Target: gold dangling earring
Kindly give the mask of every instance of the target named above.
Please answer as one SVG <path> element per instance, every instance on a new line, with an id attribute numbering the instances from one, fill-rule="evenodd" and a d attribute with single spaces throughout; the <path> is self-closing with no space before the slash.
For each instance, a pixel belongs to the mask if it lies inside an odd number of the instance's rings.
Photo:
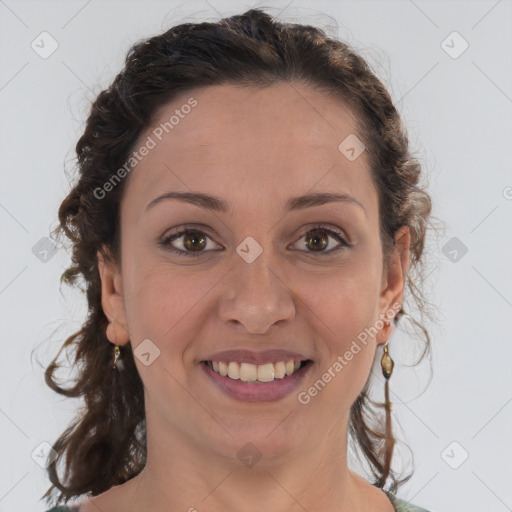
<path id="1" fill-rule="evenodd" d="M 114 370 L 120 371 L 118 370 L 121 369 L 117 367 L 117 362 L 120 356 L 120 347 L 116 344 L 115 344 L 114 353 L 114 362 L 112 368 Z M 113 320 L 111 320 L 110 323 L 113 327 Z M 114 340 L 111 340 L 115 343 L 115 337 L 114 335 Z M 121 365 L 122 361 L 121 363 L 120 361 L 120 367 Z"/>
<path id="2" fill-rule="evenodd" d="M 390 465 L 395 441 L 392 437 L 391 420 L 391 403 L 389 399 L 389 379 L 392 374 L 394 363 L 388 352 L 388 346 L 389 338 L 384 345 L 383 350 L 384 352 L 381 361 L 382 372 L 385 379 L 385 403 L 384 403 L 386 415 L 385 444 L 385 451 L 384 464 L 387 469 L 386 473 L 383 477 L 384 482 L 389 473 Z M 386 326 L 390 326 L 390 322 L 386 322 Z"/>
<path id="3" fill-rule="evenodd" d="M 118 345 L 115 345 L 114 354 L 114 363 L 112 369 L 115 370 L 119 371 L 119 369 L 117 367 L 117 361 L 119 357 L 120 353 L 120 349 Z"/>

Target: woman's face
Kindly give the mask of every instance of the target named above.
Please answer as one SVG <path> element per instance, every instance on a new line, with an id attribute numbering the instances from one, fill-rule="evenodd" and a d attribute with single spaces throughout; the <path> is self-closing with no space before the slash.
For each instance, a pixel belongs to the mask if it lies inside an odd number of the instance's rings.
<path id="1" fill-rule="evenodd" d="M 103 306 L 108 317 L 116 320 L 117 344 L 131 342 L 137 367 L 145 388 L 148 441 L 198 447 L 203 454 L 233 458 L 255 451 L 270 460 L 316 449 L 345 432 L 349 409 L 369 377 L 377 343 L 385 342 L 378 319 L 397 311 L 392 306 L 401 303 L 408 251 L 408 231 L 400 241 L 403 252 L 389 272 L 384 271 L 379 231 L 378 196 L 370 175 L 366 152 L 358 145 L 355 120 L 342 102 L 302 84 L 280 84 L 264 89 L 223 85 L 193 90 L 161 108 L 152 127 L 142 134 L 135 148 L 141 159 L 129 174 L 121 206 L 121 269 L 100 266 L 103 285 Z M 212 196 L 216 199 L 190 201 L 160 197 L 171 192 Z M 288 360 L 311 362 L 290 376 L 281 377 Z M 219 375 L 204 362 L 231 362 L 228 376 Z M 347 200 L 296 199 L 315 194 L 346 194 Z M 272 368 L 275 373 L 273 382 L 243 382 L 234 378 L 240 365 L 244 379 L 270 380 Z M 193 231 L 168 240 L 186 228 Z M 218 356 L 223 351 L 243 351 Z"/>

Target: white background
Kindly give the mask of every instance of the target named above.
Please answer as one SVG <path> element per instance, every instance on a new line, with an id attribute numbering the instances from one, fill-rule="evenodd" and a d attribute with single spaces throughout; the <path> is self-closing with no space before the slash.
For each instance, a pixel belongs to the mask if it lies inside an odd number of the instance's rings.
<path id="1" fill-rule="evenodd" d="M 512 344 L 508 324 L 512 311 L 511 155 L 512 127 L 512 1 L 306 1 L 250 3 L 192 1 L 182 5 L 171 1 L 29 1 L 0 0 L 0 164 L 1 174 L 0 205 L 1 247 L 0 300 L 2 357 L 0 361 L 0 512 L 31 512 L 47 510 L 40 498 L 49 486 L 45 471 L 30 456 L 41 442 L 53 443 L 69 423 L 79 404 L 56 395 L 44 383 L 43 370 L 67 336 L 78 329 L 85 315 L 85 300 L 65 287 L 59 292 L 59 278 L 70 258 L 62 248 L 44 264 L 31 250 L 57 223 L 57 208 L 70 188 L 63 169 L 73 169 L 74 147 L 83 127 L 90 102 L 121 68 L 128 48 L 135 42 L 181 22 L 213 20 L 255 7 L 265 7 L 280 19 L 314 24 L 354 45 L 364 55 L 391 92 L 409 130 L 411 142 L 427 173 L 436 216 L 444 222 L 447 231 L 430 246 L 428 298 L 437 308 L 437 325 L 431 327 L 433 355 L 432 365 L 405 366 L 414 362 L 406 345 L 413 342 L 403 331 L 394 332 L 389 347 L 396 364 L 390 386 L 397 431 L 414 453 L 414 476 L 397 495 L 435 512 L 500 512 L 512 509 L 512 435 Z M 43 60 L 30 45 L 45 30 L 59 43 L 56 52 Z M 458 58 L 451 58 L 441 44 L 455 30 L 470 44 Z M 457 262 L 451 261 L 442 247 L 455 236 L 468 250 Z M 451 38 L 447 40 L 456 52 L 463 41 Z"/>

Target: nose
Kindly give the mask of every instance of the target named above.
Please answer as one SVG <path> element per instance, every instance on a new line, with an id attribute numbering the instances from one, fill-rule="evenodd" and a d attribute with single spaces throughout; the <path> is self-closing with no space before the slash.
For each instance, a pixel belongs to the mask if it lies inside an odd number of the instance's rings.
<path id="1" fill-rule="evenodd" d="M 226 277 L 226 286 L 220 299 L 219 308 L 219 315 L 223 322 L 237 326 L 242 325 L 248 332 L 256 334 L 264 334 L 275 324 L 284 323 L 293 319 L 296 312 L 293 290 L 293 284 L 287 282 L 278 264 L 271 257 L 270 250 L 264 250 L 255 260 L 249 263 L 237 255 L 233 269 Z"/>

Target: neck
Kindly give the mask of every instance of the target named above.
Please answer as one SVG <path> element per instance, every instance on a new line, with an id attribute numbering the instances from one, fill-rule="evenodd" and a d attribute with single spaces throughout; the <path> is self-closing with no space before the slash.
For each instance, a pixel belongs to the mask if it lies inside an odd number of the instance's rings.
<path id="1" fill-rule="evenodd" d="M 229 457 L 204 446 L 191 442 L 189 437 L 179 432 L 168 433 L 165 437 L 147 437 L 147 464 L 140 474 L 129 482 L 131 490 L 128 494 L 126 510 L 149 510 L 156 512 L 172 510 L 222 512 L 226 510 L 243 510 L 247 512 L 258 512 L 264 507 L 277 512 L 288 512 L 292 510 L 322 510 L 326 512 L 344 510 L 363 510 L 362 505 L 365 501 L 361 489 L 362 481 L 368 488 L 369 484 L 348 469 L 346 453 L 347 418 L 335 420 L 327 436 L 317 445 L 304 444 L 289 452 L 268 457 L 261 457 L 254 465 L 241 463 L 236 453 L 252 455 L 250 447 L 246 445 L 245 450 L 232 449 L 234 456 Z M 154 425 L 148 431 L 156 432 Z"/>

